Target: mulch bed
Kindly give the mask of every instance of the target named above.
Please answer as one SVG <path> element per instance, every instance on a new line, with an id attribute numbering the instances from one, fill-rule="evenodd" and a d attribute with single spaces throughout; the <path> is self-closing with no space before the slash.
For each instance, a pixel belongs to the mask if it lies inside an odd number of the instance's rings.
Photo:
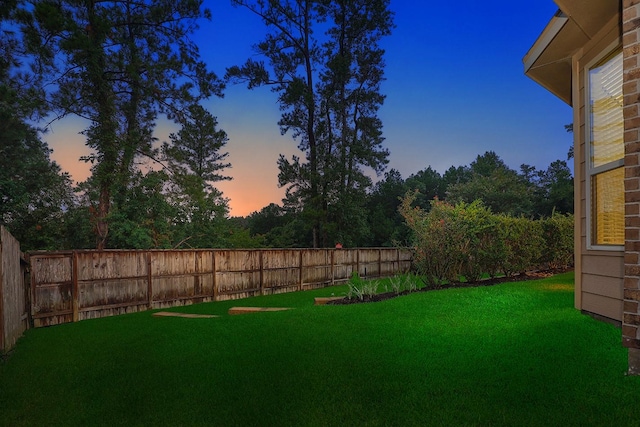
<path id="1" fill-rule="evenodd" d="M 436 288 L 430 287 L 423 287 L 410 293 L 434 291 L 455 288 L 466 288 L 495 285 L 500 283 L 536 280 L 552 276 L 556 274 L 567 272 L 573 269 L 551 269 L 549 270 L 534 271 L 509 277 L 502 277 L 490 279 L 484 279 L 474 282 L 454 282 L 442 285 Z M 398 293 L 391 291 L 370 296 L 366 296 L 361 300 L 356 297 L 350 298 L 346 297 L 326 302 L 327 305 L 342 305 L 366 303 L 385 301 L 396 297 L 409 294 L 409 290 Z"/>

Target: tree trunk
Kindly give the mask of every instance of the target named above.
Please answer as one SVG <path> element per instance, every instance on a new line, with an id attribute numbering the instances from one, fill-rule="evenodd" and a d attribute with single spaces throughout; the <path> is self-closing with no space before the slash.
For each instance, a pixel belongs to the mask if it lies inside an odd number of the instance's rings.
<path id="1" fill-rule="evenodd" d="M 99 202 L 96 215 L 96 223 L 95 227 L 96 233 L 96 250 L 104 250 L 106 247 L 106 241 L 108 234 L 108 223 L 107 219 L 110 208 L 110 193 L 108 185 L 103 184 L 100 190 Z"/>

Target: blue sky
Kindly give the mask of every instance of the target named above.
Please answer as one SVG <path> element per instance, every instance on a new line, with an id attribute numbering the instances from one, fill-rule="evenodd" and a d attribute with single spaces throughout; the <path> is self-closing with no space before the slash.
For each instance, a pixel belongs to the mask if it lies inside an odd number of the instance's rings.
<path id="1" fill-rule="evenodd" d="M 558 8 L 552 0 L 541 0 L 529 2 L 460 0 L 455 2 L 391 0 L 390 8 L 395 12 L 396 29 L 384 42 L 387 80 L 381 88 L 387 99 L 379 114 L 384 125 L 385 146 L 390 150 L 389 167 L 399 170 L 404 178 L 430 166 L 442 173 L 451 166 L 467 165 L 479 154 L 492 149 L 512 168 L 517 169 L 523 162 L 542 169 L 557 159 L 565 160 L 573 138 L 563 127 L 572 121 L 571 108 L 524 75 L 522 59 Z M 232 168 L 228 172 L 234 179 L 218 186 L 230 200 L 231 215 L 246 215 L 272 202 L 279 203 L 285 190 L 277 188 L 277 159 L 280 154 L 297 154 L 297 143 L 288 135 L 281 136 L 277 124 L 280 114 L 274 93 L 265 88 L 250 91 L 243 86 L 228 86 L 223 99 L 213 99 L 204 103 L 230 137 L 227 147 Z M 261 40 L 265 30 L 260 20 L 245 9 L 231 7 L 229 0 L 204 0 L 214 17 L 211 22 L 203 22 L 195 37 L 204 59 L 217 74 L 223 75 L 227 67 L 241 64 L 254 54 L 250 46 Z M 71 122 L 54 126 L 54 132 L 47 138 L 54 150 L 53 158 L 80 180 L 86 172 L 80 171 L 72 153 L 83 151 L 83 142 Z M 157 134 L 162 141 L 173 127 L 161 122 Z"/>

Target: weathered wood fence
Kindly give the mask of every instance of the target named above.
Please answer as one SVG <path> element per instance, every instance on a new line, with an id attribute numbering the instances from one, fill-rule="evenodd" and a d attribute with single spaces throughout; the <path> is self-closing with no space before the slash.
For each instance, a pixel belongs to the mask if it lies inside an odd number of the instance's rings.
<path id="1" fill-rule="evenodd" d="M 0 353 L 7 352 L 13 347 L 17 340 L 29 326 L 29 305 L 28 294 L 25 284 L 26 263 L 18 242 L 4 227 L 0 225 Z"/>
<path id="2" fill-rule="evenodd" d="M 244 250 L 128 250 L 41 252 L 30 253 L 31 281 L 31 315 L 35 327 L 51 325 L 151 309 L 317 288 L 345 282 L 356 272 L 363 278 L 385 277 L 408 271 L 411 265 L 411 252 L 407 249 L 385 248 L 358 248 L 354 249 L 266 249 Z"/>

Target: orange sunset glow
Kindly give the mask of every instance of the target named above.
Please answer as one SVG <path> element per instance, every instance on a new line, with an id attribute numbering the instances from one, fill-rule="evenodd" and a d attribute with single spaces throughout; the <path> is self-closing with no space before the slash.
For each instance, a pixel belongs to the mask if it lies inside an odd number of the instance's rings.
<path id="1" fill-rule="evenodd" d="M 229 152 L 228 160 L 233 166 L 222 173 L 234 178 L 230 181 L 217 182 L 215 185 L 229 201 L 230 216 L 246 216 L 253 212 L 258 211 L 270 203 L 280 203 L 284 193 L 284 188 L 278 188 L 277 181 L 278 169 L 276 163 L 279 153 L 287 153 L 292 151 L 292 144 L 288 138 L 280 136 L 275 125 L 272 126 L 273 132 L 256 132 L 247 127 L 234 131 L 234 124 L 238 126 L 237 120 L 230 120 L 231 132 L 227 131 L 229 140 L 223 152 Z M 77 118 L 69 117 L 52 124 L 51 130 L 43 138 L 52 150 L 51 158 L 59 164 L 64 171 L 68 172 L 76 183 L 86 180 L 90 175 L 90 164 L 79 160 L 81 156 L 90 154 L 90 149 L 85 146 L 85 137 L 79 133 L 86 124 Z M 160 142 L 167 141 L 169 133 L 175 130 L 167 121 L 160 121 L 155 134 Z M 220 128 L 226 129 L 221 122 Z"/>

